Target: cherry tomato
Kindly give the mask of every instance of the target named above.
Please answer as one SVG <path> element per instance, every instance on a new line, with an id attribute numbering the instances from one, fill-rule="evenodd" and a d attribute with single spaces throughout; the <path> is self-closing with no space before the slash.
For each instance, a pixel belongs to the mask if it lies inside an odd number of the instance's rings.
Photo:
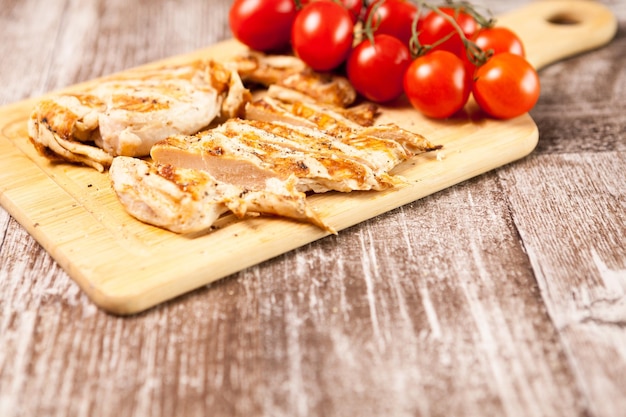
<path id="1" fill-rule="evenodd" d="M 364 5 L 363 4 L 363 0 L 341 0 L 341 2 L 344 6 L 349 11 L 352 18 L 353 24 L 356 24 L 361 15 L 362 10 Z M 308 4 L 313 1 L 335 1 L 333 0 L 301 0 L 300 3 L 302 7 L 306 6 Z"/>
<path id="2" fill-rule="evenodd" d="M 353 40 L 353 26 L 351 17 L 347 9 L 336 3 L 328 1 L 316 1 L 310 3 L 299 11 L 292 27 L 291 41 L 295 54 L 312 68 L 318 71 L 326 71 L 334 69 L 344 62 L 351 48 Z"/>
<path id="3" fill-rule="evenodd" d="M 494 55 L 505 52 L 516 54 L 521 56 L 525 56 L 525 52 L 522 41 L 516 34 L 506 27 L 493 27 L 491 28 L 483 28 L 476 32 L 473 41 L 484 51 L 492 50 Z"/>
<path id="4" fill-rule="evenodd" d="M 384 102 L 392 100 L 400 96 L 403 92 L 403 77 L 411 62 L 411 57 L 407 46 L 398 39 L 386 34 L 374 35 L 373 44 L 368 38 L 363 41 L 352 50 L 347 62 L 347 72 L 348 78 L 356 90 L 367 99 L 376 102 Z"/>
<path id="5" fill-rule="evenodd" d="M 453 19 L 461 29 L 467 39 L 471 39 L 478 28 L 478 24 L 472 16 L 460 10 L 448 7 L 440 7 L 438 12 L 432 11 L 423 19 L 419 36 L 419 40 L 422 45 L 433 45 L 437 42 L 449 36 L 449 38 L 436 46 L 432 50 L 445 50 L 453 53 L 460 57 L 465 53 L 465 49 L 463 41 L 461 37 L 453 25 L 442 14 L 449 16 Z"/>
<path id="6" fill-rule="evenodd" d="M 483 28 L 477 31 L 474 36 L 473 41 L 477 46 L 486 53 L 490 53 L 493 55 L 505 52 L 508 52 L 522 56 L 525 56 L 525 51 L 521 39 L 513 32 L 509 29 L 504 27 L 495 27 L 491 28 Z M 466 70 L 468 74 L 472 79 L 477 66 L 470 60 L 467 54 L 464 54 L 462 58 L 466 66 Z"/>
<path id="7" fill-rule="evenodd" d="M 294 0 L 234 0 L 229 13 L 229 24 L 234 37 L 244 44 L 253 49 L 266 52 L 278 50 L 289 45 L 291 28 L 297 13 Z"/>
<path id="8" fill-rule="evenodd" d="M 484 112 L 493 117 L 501 119 L 507 119 L 519 116 L 531 110 L 538 100 L 540 93 L 539 77 L 535 69 L 521 56 L 506 52 L 492 56 L 484 65 L 477 68 L 472 89 L 473 94 L 476 101 Z"/>
<path id="9" fill-rule="evenodd" d="M 471 88 L 467 81 L 465 70 L 462 60 L 452 52 L 437 50 L 416 58 L 409 67 L 404 78 L 404 90 L 412 105 L 428 117 L 435 118 L 448 118 L 463 108 L 468 100 Z"/>
<path id="10" fill-rule="evenodd" d="M 396 37 L 408 46 L 412 35 L 412 26 L 419 12 L 417 7 L 413 2 L 402 0 L 377 0 L 368 7 L 365 14 L 366 23 L 370 17 L 372 18 L 372 27 L 376 29 L 375 34 L 387 34 Z"/>

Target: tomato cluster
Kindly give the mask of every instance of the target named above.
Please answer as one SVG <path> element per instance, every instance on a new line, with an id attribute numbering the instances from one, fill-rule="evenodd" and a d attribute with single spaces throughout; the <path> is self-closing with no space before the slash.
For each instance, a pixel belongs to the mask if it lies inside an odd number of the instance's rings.
<path id="1" fill-rule="evenodd" d="M 230 13 L 230 27 L 235 37 L 251 48 L 267 52 L 278 52 L 289 48 L 316 71 L 344 71 L 356 90 L 366 99 L 381 103 L 393 100 L 405 93 L 413 106 L 430 118 L 448 118 L 463 109 L 471 94 L 485 113 L 496 118 L 512 118 L 527 112 L 534 106 L 539 96 L 539 79 L 535 70 L 526 60 L 523 44 L 515 34 L 506 28 L 493 26 L 493 22 L 477 13 L 468 2 L 446 2 L 445 6 L 435 7 L 416 0 L 262 0 L 234 0 Z"/>

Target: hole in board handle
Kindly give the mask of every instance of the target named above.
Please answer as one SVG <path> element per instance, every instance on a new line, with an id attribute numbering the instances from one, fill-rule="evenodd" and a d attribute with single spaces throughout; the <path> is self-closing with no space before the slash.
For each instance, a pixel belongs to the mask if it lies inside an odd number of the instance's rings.
<path id="1" fill-rule="evenodd" d="M 546 20 L 550 23 L 557 25 L 576 25 L 581 23 L 580 19 L 572 14 L 566 12 L 562 12 L 553 15 Z"/>

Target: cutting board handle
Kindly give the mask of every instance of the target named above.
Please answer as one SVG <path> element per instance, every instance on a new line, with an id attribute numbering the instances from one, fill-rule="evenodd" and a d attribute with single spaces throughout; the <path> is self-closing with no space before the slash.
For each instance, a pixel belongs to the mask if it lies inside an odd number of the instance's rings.
<path id="1" fill-rule="evenodd" d="M 613 13 L 606 6 L 590 0 L 539 0 L 529 4 L 497 18 L 497 25 L 505 26 L 516 32 L 524 42 L 527 58 L 532 65 L 538 69 L 565 58 L 600 47 L 611 41 L 617 32 L 618 22 Z"/>

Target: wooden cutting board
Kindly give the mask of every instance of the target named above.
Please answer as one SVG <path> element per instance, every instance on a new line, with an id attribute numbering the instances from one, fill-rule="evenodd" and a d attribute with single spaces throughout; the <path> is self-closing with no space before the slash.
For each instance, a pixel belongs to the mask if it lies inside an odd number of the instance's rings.
<path id="1" fill-rule="evenodd" d="M 228 215 L 219 220 L 217 230 L 191 235 L 179 235 L 136 221 L 124 211 L 112 191 L 107 174 L 98 173 L 94 169 L 64 164 L 52 164 L 37 154 L 27 138 L 26 120 L 38 97 L 0 108 L 0 202 L 54 258 L 99 307 L 119 315 L 135 313 L 253 265 L 324 237 L 326 233 L 313 226 L 284 219 L 259 218 L 240 220 Z M 388 192 L 329 193 L 310 197 L 311 204 L 327 222 L 338 231 L 528 155 L 535 148 L 539 135 L 536 125 L 528 115 L 506 121 L 489 120 L 479 115 L 474 104 L 469 103 L 463 115 L 444 121 L 428 120 L 405 104 L 384 109 L 380 122 L 393 122 L 405 128 L 424 134 L 432 141 L 445 146 L 441 152 L 417 157 L 399 166 L 395 172 L 409 179 L 406 185 Z M 590 1 L 571 1 L 555 0 L 538 2 L 499 18 L 499 23 L 516 31 L 524 40 L 529 60 L 538 68 L 568 56 L 598 47 L 610 41 L 617 30 L 617 21 L 606 8 Z M 242 46 L 234 41 L 227 41 L 187 55 L 170 58 L 166 62 L 180 62 L 200 57 L 225 59 L 242 50 Z"/>

